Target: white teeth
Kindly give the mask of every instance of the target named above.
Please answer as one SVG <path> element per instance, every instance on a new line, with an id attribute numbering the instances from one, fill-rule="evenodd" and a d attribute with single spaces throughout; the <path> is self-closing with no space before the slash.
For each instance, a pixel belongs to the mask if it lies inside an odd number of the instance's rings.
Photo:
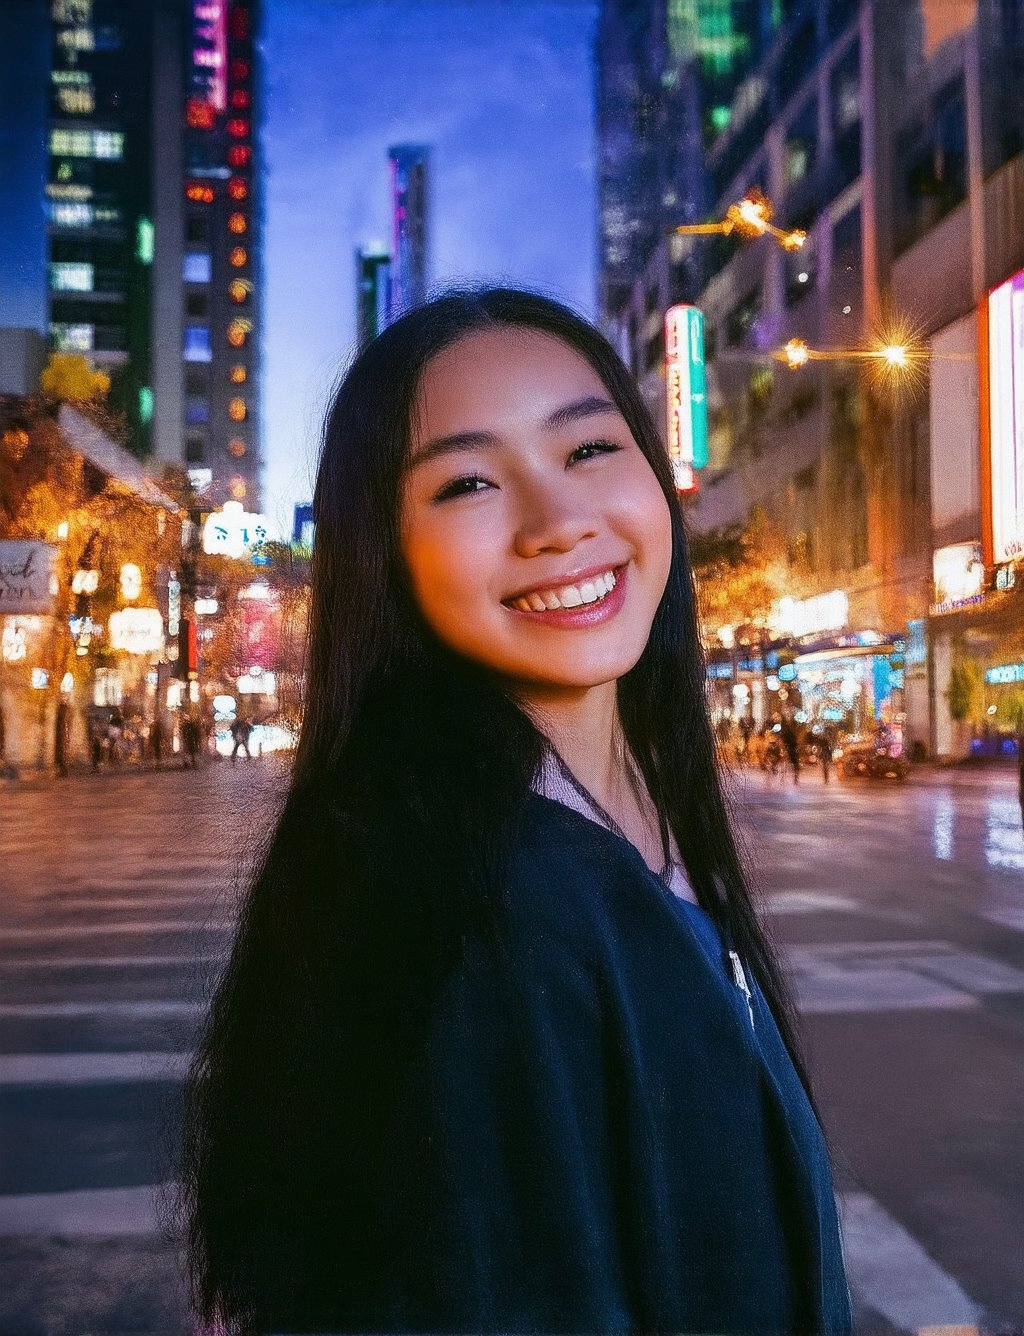
<path id="1" fill-rule="evenodd" d="M 539 612 L 564 608 L 572 608 L 598 601 L 613 590 L 617 582 L 614 571 L 610 570 L 578 586 L 574 585 L 563 586 L 555 590 L 546 590 L 542 593 L 534 592 L 518 597 L 511 601 L 511 606 L 518 610 L 526 612 Z"/>

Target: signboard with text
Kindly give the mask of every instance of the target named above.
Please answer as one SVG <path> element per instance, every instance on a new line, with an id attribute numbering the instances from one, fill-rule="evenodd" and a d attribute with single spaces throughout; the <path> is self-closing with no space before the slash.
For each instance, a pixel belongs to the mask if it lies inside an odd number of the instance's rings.
<path id="1" fill-rule="evenodd" d="M 994 564 L 1024 559 L 1024 269 L 993 290 L 987 297 L 987 318 L 983 323 L 982 362 L 987 368 L 982 409 L 982 500 L 986 545 L 991 544 L 991 553 L 985 555 Z"/>
<path id="2" fill-rule="evenodd" d="M 669 308 L 665 318 L 665 342 L 667 409 L 667 445 L 677 491 L 692 492 L 697 490 L 695 470 L 706 467 L 708 462 L 708 427 L 703 312 L 692 306 L 680 304 Z"/>
<path id="3" fill-rule="evenodd" d="M 58 550 L 55 546 L 41 542 L 0 540 L 0 615 L 21 614 L 45 614 L 53 611 L 58 589 L 56 571 Z"/>

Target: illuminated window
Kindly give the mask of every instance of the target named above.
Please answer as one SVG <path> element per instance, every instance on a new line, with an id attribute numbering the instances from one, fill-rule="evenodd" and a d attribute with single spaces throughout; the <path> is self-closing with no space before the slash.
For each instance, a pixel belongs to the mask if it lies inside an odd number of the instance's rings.
<path id="1" fill-rule="evenodd" d="M 248 186 L 245 180 L 239 177 L 233 177 L 229 180 L 228 187 L 228 192 L 229 196 L 232 200 L 239 201 L 245 200 L 248 196 Z"/>
<path id="2" fill-rule="evenodd" d="M 59 30 L 55 36 L 55 42 L 69 52 L 91 51 L 95 49 L 95 37 L 92 28 L 83 24 L 82 25 Z"/>
<path id="3" fill-rule="evenodd" d="M 236 117 L 228 120 L 227 125 L 228 134 L 233 138 L 245 138 L 249 132 L 249 122 L 246 118 Z"/>
<path id="4" fill-rule="evenodd" d="M 200 99 L 189 99 L 186 105 L 186 123 L 190 128 L 208 130 L 213 129 L 215 124 L 215 112 L 213 107 L 208 103 Z"/>
<path id="5" fill-rule="evenodd" d="M 236 58 L 231 60 L 229 67 L 229 76 L 232 81 L 243 81 L 249 78 L 250 68 L 248 62 L 240 58 Z"/>
<path id="6" fill-rule="evenodd" d="M 97 224 L 114 226 L 120 225 L 123 219 L 122 211 L 118 208 L 114 207 L 109 207 L 97 206 L 95 210 L 95 220 Z"/>
<path id="7" fill-rule="evenodd" d="M 245 247 L 241 246 L 237 246 L 232 248 L 229 254 L 229 261 L 232 267 L 239 268 L 244 267 L 248 261 L 248 253 Z"/>
<path id="8" fill-rule="evenodd" d="M 210 283 L 212 273 L 212 262 L 210 253 L 200 252 L 188 252 L 183 258 L 183 264 L 182 277 L 184 282 L 195 283 Z"/>
<path id="9" fill-rule="evenodd" d="M 190 181 L 186 183 L 185 196 L 189 201 L 200 203 L 212 203 L 214 199 L 214 187 L 209 183 L 194 181 Z"/>
<path id="10" fill-rule="evenodd" d="M 56 226 L 76 228 L 83 227 L 91 227 L 96 218 L 93 206 L 85 203 L 56 201 L 50 204 L 49 209 L 51 222 Z"/>
<path id="11" fill-rule="evenodd" d="M 230 487 L 230 494 L 234 500 L 243 500 L 246 495 L 246 484 L 241 478 L 237 477 L 232 480 Z"/>
<path id="12" fill-rule="evenodd" d="M 95 95 L 92 87 L 61 87 L 56 90 L 55 96 L 58 108 L 64 115 L 86 115 L 92 113 L 95 109 Z"/>
<path id="13" fill-rule="evenodd" d="M 228 450 L 229 454 L 234 458 L 242 458 L 246 453 L 247 448 L 244 441 L 238 437 L 234 437 L 229 441 Z"/>
<path id="14" fill-rule="evenodd" d="M 140 421 L 145 425 L 152 420 L 154 408 L 154 393 L 152 387 L 146 386 L 141 386 L 138 391 L 138 408 Z"/>
<path id="15" fill-rule="evenodd" d="M 92 141 L 91 131 L 81 130 L 53 129 L 50 134 L 49 145 L 50 153 L 72 156 L 83 157 L 91 157 Z"/>
<path id="16" fill-rule="evenodd" d="M 114 160 L 123 158 L 124 134 L 116 131 L 80 129 L 54 129 L 50 131 L 49 144 L 50 154 L 72 157 Z"/>
<path id="17" fill-rule="evenodd" d="M 247 231 L 248 225 L 248 221 L 245 215 L 240 212 L 233 212 L 228 219 L 228 228 L 232 233 L 239 234 L 243 234 Z"/>
<path id="18" fill-rule="evenodd" d="M 81 24 L 90 22 L 92 15 L 92 0 L 53 0 L 51 8 L 51 14 L 54 21 L 60 24 Z"/>
<path id="19" fill-rule="evenodd" d="M 93 156 L 98 159 L 121 159 L 123 155 L 124 134 L 120 132 L 101 130 L 93 130 Z"/>
<path id="20" fill-rule="evenodd" d="M 249 13 L 243 6 L 235 6 L 230 10 L 229 21 L 229 32 L 232 39 L 237 41 L 246 39 L 249 34 Z"/>
<path id="21" fill-rule="evenodd" d="M 184 340 L 183 357 L 186 362 L 212 362 L 212 343 L 209 327 L 191 326 L 184 329 Z"/>
<path id="22" fill-rule="evenodd" d="M 247 300 L 252 290 L 252 284 L 247 280 L 235 279 L 229 285 L 228 290 L 231 300 L 236 304 L 242 304 Z"/>
<path id="23" fill-rule="evenodd" d="M 247 368 L 243 365 L 237 364 L 232 366 L 229 372 L 229 380 L 235 384 L 244 384 L 247 380 Z"/>
<path id="24" fill-rule="evenodd" d="M 230 346 L 236 348 L 244 347 L 252 328 L 252 321 L 242 318 L 235 318 L 229 322 L 227 333 L 227 339 Z"/>
<path id="25" fill-rule="evenodd" d="M 228 414 L 232 421 L 240 422 L 246 420 L 247 416 L 247 406 L 245 400 L 240 397 L 234 397 L 229 401 L 228 410 Z"/>
<path id="26" fill-rule="evenodd" d="M 204 397 L 198 396 L 186 397 L 184 417 L 187 426 L 199 426 L 207 424 L 209 420 L 209 403 Z"/>
<path id="27" fill-rule="evenodd" d="M 251 97 L 249 92 L 242 88 L 235 88 L 231 94 L 230 102 L 233 109 L 240 110 L 245 110 L 249 108 L 251 104 Z"/>
<path id="28" fill-rule="evenodd" d="M 251 155 L 252 151 L 249 145 L 236 144 L 229 147 L 227 154 L 227 161 L 230 167 L 235 168 L 239 168 L 247 166 L 251 161 Z"/>
<path id="29" fill-rule="evenodd" d="M 49 265 L 50 277 L 50 288 L 54 291 L 76 291 L 89 292 L 93 290 L 94 280 L 94 267 L 91 263 L 69 262 L 54 262 Z"/>
<path id="30" fill-rule="evenodd" d="M 95 328 L 92 324 L 52 322 L 49 327 L 50 337 L 54 350 L 61 352 L 89 352 L 94 348 Z"/>

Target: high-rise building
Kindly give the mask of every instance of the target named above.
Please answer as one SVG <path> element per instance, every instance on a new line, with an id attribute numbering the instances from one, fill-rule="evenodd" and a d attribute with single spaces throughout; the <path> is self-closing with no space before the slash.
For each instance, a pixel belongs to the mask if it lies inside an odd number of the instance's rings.
<path id="1" fill-rule="evenodd" d="M 154 109 L 150 72 L 155 64 L 154 29 L 149 8 L 121 0 L 54 0 L 52 7 L 52 45 L 47 195 L 50 345 L 56 350 L 86 353 L 112 374 L 112 403 L 124 413 L 136 452 L 149 452 L 154 397 L 152 356 L 151 271 L 154 249 L 153 157 Z"/>
<path id="2" fill-rule="evenodd" d="M 697 305 L 704 315 L 710 460 L 686 506 L 692 533 L 737 530 L 765 516 L 777 535 L 791 591 L 755 619 L 709 630 L 716 709 L 750 711 L 757 721 L 798 708 L 809 721 L 868 731 L 876 720 L 898 720 L 911 748 L 951 755 L 958 735 L 949 707 L 950 674 L 967 659 L 996 686 L 1023 652 L 1021 603 L 1012 590 L 1024 591 L 1024 508 L 1019 439 L 1011 429 L 1024 272 L 1024 232 L 1016 221 L 1024 204 L 1024 30 L 1019 5 L 952 5 L 935 0 L 764 0 L 728 7 L 698 3 L 672 6 L 691 42 L 694 18 L 714 12 L 736 66 L 724 83 L 711 67 L 713 46 L 695 60 L 706 149 L 706 206 L 699 221 L 718 222 L 756 188 L 785 236 L 803 232 L 803 245 L 780 246 L 768 235 L 667 235 L 607 266 L 604 319 L 634 370 L 653 413 L 665 422 L 665 315 L 677 302 Z M 884 349 L 905 348 L 910 373 L 877 376 Z M 831 355 L 783 366 L 790 341 Z"/>
<path id="3" fill-rule="evenodd" d="M 392 178 L 393 222 L 393 255 L 391 279 L 390 319 L 394 318 L 424 300 L 426 294 L 428 203 L 428 147 L 421 145 L 396 145 L 389 149 Z"/>
<path id="4" fill-rule="evenodd" d="M 112 373 L 112 402 L 124 413 L 131 448 L 141 455 L 185 466 L 212 506 L 231 498 L 258 508 L 259 460 L 257 407 L 260 220 L 255 115 L 255 0 L 52 0 L 53 42 L 47 197 L 49 244 L 49 332 L 52 348 L 86 353 Z"/>
<path id="5" fill-rule="evenodd" d="M 357 299 L 356 322 L 358 347 L 362 347 L 373 339 L 388 324 L 391 292 L 391 257 L 381 247 L 372 245 L 356 249 L 356 287 Z"/>

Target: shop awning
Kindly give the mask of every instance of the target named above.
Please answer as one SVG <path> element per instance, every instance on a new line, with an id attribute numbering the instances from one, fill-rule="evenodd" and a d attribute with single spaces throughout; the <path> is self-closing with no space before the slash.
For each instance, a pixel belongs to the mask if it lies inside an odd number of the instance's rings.
<path id="1" fill-rule="evenodd" d="M 58 425 L 71 446 L 104 475 L 118 482 L 150 505 L 157 506 L 176 514 L 182 509 L 147 475 L 142 462 L 116 442 L 83 414 L 65 404 L 59 410 Z"/>
<path id="2" fill-rule="evenodd" d="M 881 655 L 887 657 L 895 652 L 900 652 L 892 641 L 878 644 L 848 646 L 823 649 L 798 655 L 794 659 L 794 665 L 801 666 L 825 662 L 831 660 L 849 658 L 858 658 Z"/>

